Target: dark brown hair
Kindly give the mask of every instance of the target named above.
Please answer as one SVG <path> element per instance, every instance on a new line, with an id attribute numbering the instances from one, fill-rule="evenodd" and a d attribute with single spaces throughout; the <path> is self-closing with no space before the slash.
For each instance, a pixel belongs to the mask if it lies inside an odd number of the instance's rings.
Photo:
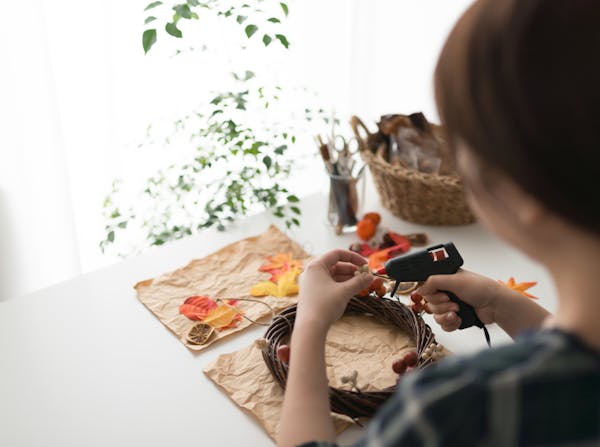
<path id="1" fill-rule="evenodd" d="M 435 77 L 437 103 L 452 144 L 462 140 L 485 165 L 497 167 L 550 210 L 571 222 L 600 234 L 600 49 L 600 0 L 477 0 L 466 12 L 451 32 L 439 59 Z"/>

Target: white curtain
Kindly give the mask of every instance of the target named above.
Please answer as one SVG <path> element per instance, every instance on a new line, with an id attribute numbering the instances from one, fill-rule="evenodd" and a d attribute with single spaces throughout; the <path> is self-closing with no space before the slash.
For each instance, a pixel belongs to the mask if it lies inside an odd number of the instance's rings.
<path id="1" fill-rule="evenodd" d="M 213 71 L 202 55 L 188 53 L 173 58 L 173 40 L 163 37 L 146 57 L 140 48 L 146 0 L 89 2 L 73 0 L 34 0 L 27 2 L 1 2 L 0 12 L 5 19 L 0 30 L 0 249 L 0 299 L 17 296 L 116 261 L 101 255 L 97 245 L 103 236 L 102 201 L 114 177 L 139 178 L 163 162 L 162 154 L 136 148 L 149 124 L 161 118 L 187 113 L 198 103 L 205 99 L 227 66 Z M 293 43 L 290 52 L 253 50 L 240 55 L 232 52 L 233 45 L 224 34 L 221 60 L 234 59 L 242 68 L 244 60 L 290 85 L 304 85 L 320 93 L 320 101 L 327 110 L 334 108 L 341 119 L 356 113 L 371 123 L 384 113 L 422 111 L 436 120 L 430 77 L 440 48 L 455 19 L 471 1 L 420 0 L 291 0 L 287 33 Z M 189 95 L 181 94 L 181 85 L 189 89 Z"/>
<path id="2" fill-rule="evenodd" d="M 29 2 L 13 2 L 2 6 L 3 24 L 0 28 L 0 55 L 2 62 L 0 76 L 0 299 L 22 294 L 75 275 L 80 271 L 79 259 L 65 150 L 58 109 L 56 88 L 48 46 L 47 30 L 41 1 L 34 0 Z"/>

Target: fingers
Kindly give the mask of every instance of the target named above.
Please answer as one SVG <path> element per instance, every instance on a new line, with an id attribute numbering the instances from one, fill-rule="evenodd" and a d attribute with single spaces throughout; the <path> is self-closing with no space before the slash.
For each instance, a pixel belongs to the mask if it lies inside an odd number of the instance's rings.
<path id="1" fill-rule="evenodd" d="M 442 292 L 438 292 L 430 295 L 422 295 L 430 304 L 434 304 L 435 305 L 449 302 L 450 300 L 447 294 Z M 418 291 L 415 293 L 419 293 Z"/>
<path id="2" fill-rule="evenodd" d="M 361 274 L 354 276 L 342 283 L 345 289 L 348 296 L 352 296 L 355 295 L 362 290 L 370 286 L 374 278 L 371 274 L 367 273 L 361 273 Z"/>
<path id="3" fill-rule="evenodd" d="M 434 320 L 441 326 L 444 331 L 449 332 L 456 330 L 460 327 L 461 320 L 455 312 L 449 312 L 442 314 L 434 314 Z"/>
<path id="4" fill-rule="evenodd" d="M 449 290 L 455 292 L 457 288 L 459 288 L 464 279 L 458 272 L 457 274 L 443 275 L 431 275 L 417 291 L 419 293 L 424 296 L 434 295 L 441 290 Z"/>
<path id="5" fill-rule="evenodd" d="M 320 257 L 320 261 L 324 263 L 327 267 L 334 265 L 339 262 L 344 262 L 353 264 L 359 266 L 366 264 L 366 259 L 361 256 L 357 253 L 347 250 L 336 249 L 329 252 L 325 254 Z"/>
<path id="6" fill-rule="evenodd" d="M 348 280 L 354 277 L 354 275 L 341 275 L 337 276 L 333 276 L 333 280 L 337 282 L 343 282 Z"/>
<path id="7" fill-rule="evenodd" d="M 357 268 L 355 264 L 344 262 L 337 262 L 331 269 L 331 275 L 335 278 L 341 275 L 346 276 L 353 276 Z"/>
<path id="8" fill-rule="evenodd" d="M 433 304 L 428 298 L 427 301 L 429 303 L 429 307 L 433 314 L 440 315 L 446 314 L 449 312 L 458 312 L 460 307 L 456 303 L 449 301 L 437 304 Z"/>

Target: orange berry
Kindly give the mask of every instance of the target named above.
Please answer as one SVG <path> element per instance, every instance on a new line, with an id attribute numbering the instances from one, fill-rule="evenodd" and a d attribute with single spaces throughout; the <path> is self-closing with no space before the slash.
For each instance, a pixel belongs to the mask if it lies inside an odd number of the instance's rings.
<path id="1" fill-rule="evenodd" d="M 370 288 L 365 288 L 356 294 L 356 296 L 362 298 L 362 297 L 366 297 L 368 296 L 370 292 Z"/>
<path id="2" fill-rule="evenodd" d="M 376 227 L 381 221 L 381 217 L 379 213 L 373 212 L 368 212 L 370 213 L 366 213 L 363 217 L 363 220 L 371 220 L 375 225 Z"/>
<path id="3" fill-rule="evenodd" d="M 358 237 L 362 240 L 367 241 L 371 239 L 375 235 L 376 231 L 376 224 L 374 224 L 372 220 L 364 219 L 358 222 L 356 232 Z"/>
<path id="4" fill-rule="evenodd" d="M 370 286 L 370 290 L 374 291 L 383 286 L 383 279 L 378 277 L 376 277 L 372 282 Z"/>
<path id="5" fill-rule="evenodd" d="M 376 294 L 380 297 L 384 297 L 387 292 L 387 291 L 386 287 L 382 285 L 381 287 L 375 290 Z"/>

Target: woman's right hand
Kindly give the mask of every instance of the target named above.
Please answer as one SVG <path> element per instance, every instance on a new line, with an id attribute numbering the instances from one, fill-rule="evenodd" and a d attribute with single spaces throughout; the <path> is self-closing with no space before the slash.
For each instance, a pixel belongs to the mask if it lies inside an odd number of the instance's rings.
<path id="1" fill-rule="evenodd" d="M 464 270 L 460 270 L 455 274 L 430 276 L 427 280 L 416 292 L 422 295 L 428 303 L 436 321 L 444 330 L 449 332 L 458 329 L 461 324 L 461 319 L 457 316 L 458 305 L 450 300 L 447 294 L 439 291 L 444 290 L 452 292 L 460 299 L 473 307 L 478 317 L 485 325 L 496 322 L 496 311 L 499 299 L 506 288 L 493 279 Z"/>

